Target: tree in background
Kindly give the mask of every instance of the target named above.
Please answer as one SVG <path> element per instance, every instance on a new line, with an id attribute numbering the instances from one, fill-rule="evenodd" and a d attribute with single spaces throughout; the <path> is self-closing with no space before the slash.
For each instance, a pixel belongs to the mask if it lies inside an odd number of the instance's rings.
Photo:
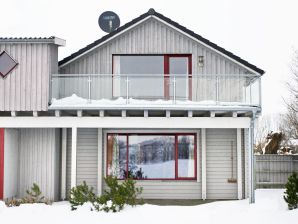
<path id="1" fill-rule="evenodd" d="M 285 126 L 286 132 L 289 136 L 291 138 L 298 139 L 298 51 L 295 51 L 290 69 L 291 69 L 291 78 L 287 85 L 289 92 L 289 98 L 285 100 L 287 107 L 287 111 L 285 119 Z"/>

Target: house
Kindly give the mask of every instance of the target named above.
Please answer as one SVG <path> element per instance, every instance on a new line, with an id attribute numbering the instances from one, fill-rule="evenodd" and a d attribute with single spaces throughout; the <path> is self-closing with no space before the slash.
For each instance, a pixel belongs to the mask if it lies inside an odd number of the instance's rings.
<path id="1" fill-rule="evenodd" d="M 103 178 L 107 175 L 115 175 L 121 180 L 131 176 L 137 180 L 137 185 L 143 187 L 142 197 L 150 199 L 240 199 L 249 198 L 253 203 L 254 197 L 252 143 L 255 118 L 261 114 L 261 77 L 264 71 L 159 13 L 152 9 L 69 56 L 58 62 L 58 48 L 65 45 L 65 41 L 56 37 L 44 38 L 0 38 L 0 45 L 0 134 L 0 198 L 22 197 L 33 183 L 37 183 L 47 198 L 58 200 L 67 198 L 71 188 L 85 181 L 100 195 L 106 187 Z"/>

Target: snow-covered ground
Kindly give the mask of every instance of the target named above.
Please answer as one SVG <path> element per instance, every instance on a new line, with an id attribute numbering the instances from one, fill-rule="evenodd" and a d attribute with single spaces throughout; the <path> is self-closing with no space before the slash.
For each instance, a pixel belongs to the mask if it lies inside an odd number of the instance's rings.
<path id="1" fill-rule="evenodd" d="M 50 224 L 62 224 L 66 223 L 73 224 L 91 223 L 112 224 L 146 224 L 159 223 L 166 224 L 179 223 L 196 224 L 200 223 L 217 224 L 259 224 L 263 224 L 267 223 L 274 224 L 293 224 L 298 223 L 298 209 L 291 211 L 287 210 L 287 206 L 282 197 L 284 190 L 280 189 L 262 189 L 256 191 L 256 204 L 249 205 L 248 200 L 234 201 L 223 201 L 194 206 L 159 206 L 146 204 L 132 208 L 128 207 L 119 213 L 91 212 L 87 203 L 76 211 L 70 211 L 70 206 L 68 202 L 61 202 L 55 203 L 51 206 L 41 204 L 23 205 L 19 207 L 9 208 L 5 207 L 4 203 L 0 201 L 0 224 L 13 224 L 28 223 L 33 224 L 37 223 Z"/>

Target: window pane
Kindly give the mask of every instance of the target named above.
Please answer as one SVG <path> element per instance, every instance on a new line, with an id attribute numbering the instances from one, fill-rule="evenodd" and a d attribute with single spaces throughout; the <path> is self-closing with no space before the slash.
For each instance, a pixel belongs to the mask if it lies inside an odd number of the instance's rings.
<path id="1" fill-rule="evenodd" d="M 116 70 L 119 70 L 120 74 L 163 74 L 164 72 L 164 57 L 162 56 L 120 56 L 120 62 L 119 64 L 120 68 Z"/>
<path id="2" fill-rule="evenodd" d="M 188 99 L 188 95 L 189 89 L 188 84 L 189 86 L 188 69 L 188 57 L 170 57 L 169 62 L 169 70 L 170 74 L 174 74 L 178 75 L 176 78 L 176 90 L 175 95 L 176 93 L 176 99 L 180 100 L 184 100 Z M 174 95 L 173 94 L 173 87 L 171 84 L 170 89 L 170 96 Z"/>
<path id="3" fill-rule="evenodd" d="M 158 178 L 172 179 L 175 178 L 175 136 L 157 135 L 130 135 L 129 138 L 129 173 L 132 177 L 137 179 Z"/>
<path id="4" fill-rule="evenodd" d="M 126 136 L 122 135 L 110 134 L 108 135 L 107 154 L 107 171 L 108 175 L 111 175 L 116 177 L 120 179 L 122 179 L 126 177 L 126 164 L 127 144 L 127 140 Z"/>
<path id="5" fill-rule="evenodd" d="M 183 177 L 188 178 L 195 177 L 195 167 L 194 148 L 194 135 L 183 135 L 179 136 L 178 137 L 178 177 L 183 178 Z"/>
<path id="6" fill-rule="evenodd" d="M 123 55 L 121 56 L 113 56 L 113 71 L 116 76 L 113 77 L 113 85 L 114 97 L 126 97 L 127 89 L 126 84 L 127 86 L 126 78 L 125 74 L 132 75 L 136 76 L 129 76 L 129 87 L 128 91 L 129 95 L 129 98 L 140 99 L 146 99 L 151 100 L 162 99 L 164 96 L 164 56 L 133 56 Z"/>

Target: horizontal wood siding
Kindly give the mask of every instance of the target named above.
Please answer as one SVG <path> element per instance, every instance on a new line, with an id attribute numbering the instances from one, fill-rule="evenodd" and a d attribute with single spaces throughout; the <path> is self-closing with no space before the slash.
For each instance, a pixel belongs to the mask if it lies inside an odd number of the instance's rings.
<path id="1" fill-rule="evenodd" d="M 98 130 L 96 129 L 80 128 L 82 129 L 78 129 L 77 136 L 77 176 L 76 180 L 77 184 L 82 184 L 84 180 L 89 186 L 93 187 L 95 193 L 97 192 L 97 188 L 98 166 Z M 68 129 L 67 134 L 68 132 L 67 139 L 67 194 L 69 195 L 70 188 L 71 172 L 71 129 Z"/>
<path id="2" fill-rule="evenodd" d="M 237 161 L 236 146 L 237 140 L 236 129 L 206 129 L 206 151 L 207 159 L 206 157 L 207 175 L 207 199 L 237 199 L 237 183 L 228 183 L 228 178 L 237 178 Z M 232 163 L 231 154 L 232 156 L 231 147 L 232 143 L 233 145 L 233 177 L 232 174 Z"/>
<path id="3" fill-rule="evenodd" d="M 0 53 L 4 50 L 14 59 L 18 62 L 18 66 L 9 73 L 4 79 L 0 78 L 0 111 L 46 111 L 48 107 L 50 84 L 50 76 L 52 72 L 56 74 L 58 70 L 57 57 L 57 51 L 58 47 L 55 45 L 43 43 L 6 43 L 4 44 L 0 44 Z"/>
<path id="4" fill-rule="evenodd" d="M 245 68 L 222 56 L 210 49 L 197 42 L 159 21 L 153 18 L 151 18 L 103 45 L 93 50 L 89 53 L 81 57 L 60 69 L 60 73 L 71 74 L 112 74 L 112 54 L 192 54 L 192 73 L 196 74 L 208 75 L 203 79 L 192 78 L 192 92 L 193 100 L 214 100 L 215 94 L 214 89 L 216 83 L 207 76 L 213 74 L 243 74 L 248 72 Z M 219 95 L 221 100 L 231 100 L 236 101 L 245 96 L 242 89 L 244 80 L 240 81 L 232 81 L 228 78 L 223 77 L 219 85 L 220 89 Z M 108 78 L 100 80 L 95 78 L 92 83 L 97 87 L 92 89 L 92 99 L 105 98 L 112 98 L 111 78 Z M 60 88 L 65 87 L 65 93 L 68 95 L 87 86 L 87 79 L 83 80 L 81 78 L 74 81 L 73 86 L 66 86 L 64 80 L 60 84 Z M 204 56 L 204 67 L 198 67 L 198 56 Z M 86 95 L 86 91 L 81 91 L 83 96 Z"/>
<path id="5" fill-rule="evenodd" d="M 34 182 L 39 185 L 43 195 L 51 200 L 59 200 L 59 188 L 58 190 L 59 184 L 59 164 L 60 164 L 59 159 L 60 158 L 59 129 L 19 129 L 20 134 L 19 149 L 20 162 L 19 183 L 19 197 L 24 197 L 26 194 L 26 190 L 31 188 Z"/>

